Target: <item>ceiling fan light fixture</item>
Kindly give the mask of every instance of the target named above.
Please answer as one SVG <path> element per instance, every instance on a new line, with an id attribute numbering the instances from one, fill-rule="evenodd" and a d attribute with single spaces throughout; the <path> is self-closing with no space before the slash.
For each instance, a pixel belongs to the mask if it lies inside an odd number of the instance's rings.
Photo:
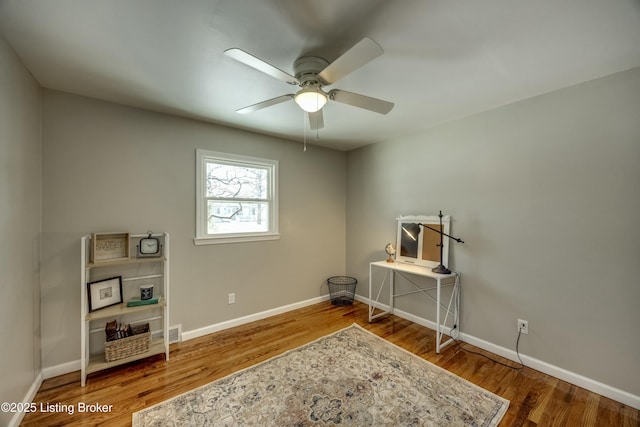
<path id="1" fill-rule="evenodd" d="M 305 111 L 310 113 L 319 111 L 327 102 L 327 94 L 323 92 L 320 88 L 314 87 L 310 87 L 301 90 L 296 93 L 295 98 L 295 102 Z"/>

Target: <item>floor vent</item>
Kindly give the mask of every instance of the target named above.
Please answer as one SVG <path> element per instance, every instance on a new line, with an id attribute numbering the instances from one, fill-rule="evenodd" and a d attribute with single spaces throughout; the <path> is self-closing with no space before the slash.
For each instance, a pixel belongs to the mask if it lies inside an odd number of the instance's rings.
<path id="1" fill-rule="evenodd" d="M 181 342 L 182 330 L 182 326 L 180 325 L 176 325 L 169 328 L 169 343 L 174 343 Z"/>

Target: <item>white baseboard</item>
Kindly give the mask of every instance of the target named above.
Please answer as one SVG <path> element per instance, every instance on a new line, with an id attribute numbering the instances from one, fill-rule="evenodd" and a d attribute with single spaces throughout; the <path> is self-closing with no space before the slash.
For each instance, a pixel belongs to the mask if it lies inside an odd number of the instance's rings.
<path id="1" fill-rule="evenodd" d="M 182 333 L 182 325 L 173 326 L 169 329 L 174 333 L 177 332 L 180 341 L 192 339 L 240 325 L 265 318 L 329 300 L 330 296 L 325 295 L 285 306 L 279 307 L 243 317 L 215 324 Z M 42 369 L 40 383 L 44 380 L 76 371 L 81 370 L 81 360 L 77 360 Z"/>
<path id="2" fill-rule="evenodd" d="M 599 394 L 634 408 L 640 410 L 640 397 L 589 378 L 526 355 L 520 354 L 522 360 L 526 366 Z M 329 300 L 330 296 L 327 295 L 311 299 L 211 325 L 182 333 L 181 340 L 188 340 L 276 315 Z M 43 380 L 74 371 L 80 370 L 80 360 L 70 362 L 43 369 L 26 396 L 24 402 L 31 402 Z M 460 333 L 460 340 L 513 361 L 519 362 L 515 351 L 483 340 L 464 333 Z M 401 310 L 395 309 L 393 314 L 434 330 L 436 327 L 434 322 Z M 356 294 L 355 299 L 368 305 L 369 299 Z M 17 424 L 12 424 L 18 415 L 17 413 L 9 426 L 17 426 L 23 417 L 18 418 Z M 387 311 L 389 307 L 382 304 L 376 304 L 381 308 Z"/>
<path id="3" fill-rule="evenodd" d="M 436 329 L 436 323 L 434 322 L 407 312 L 394 308 L 394 314 L 397 316 L 434 330 Z M 359 301 L 365 304 L 369 304 L 369 299 L 355 294 L 355 300 Z M 390 308 L 390 306 L 377 302 L 376 307 L 384 311 L 388 311 Z M 450 329 L 445 327 L 444 331 L 446 334 L 450 333 Z"/>
<path id="4" fill-rule="evenodd" d="M 539 371 L 601 395 L 627 405 L 636 409 L 640 409 L 640 397 L 592 379 L 526 355 L 520 353 L 520 357 L 524 365 Z M 460 340 L 506 358 L 515 362 L 520 362 L 517 358 L 517 353 L 513 350 L 502 347 L 467 334 L 460 333 Z"/>
<path id="5" fill-rule="evenodd" d="M 42 384 L 44 378 L 42 372 L 37 375 L 21 403 L 27 404 L 32 403 L 34 399 L 37 392 Z M 18 427 L 24 417 L 25 412 L 16 412 L 9 422 L 8 427 Z"/>
<path id="6" fill-rule="evenodd" d="M 279 307 L 261 312 L 230 320 L 211 325 L 182 333 L 182 339 L 183 341 L 192 339 L 216 332 L 255 321 L 264 319 L 276 315 L 329 300 L 330 295 L 323 296 L 314 298 L 288 305 Z"/>
<path id="7" fill-rule="evenodd" d="M 640 408 L 640 397 L 581 375 L 526 355 L 520 354 L 520 357 L 525 365 L 539 371 L 614 400 L 639 410 Z M 458 338 L 462 341 L 498 355 L 515 362 L 519 362 L 517 353 L 513 350 L 494 344 L 461 332 Z M 437 325 L 434 322 L 394 308 L 394 315 L 435 330 Z M 355 299 L 366 304 L 369 304 L 369 299 L 356 294 Z M 378 303 L 376 305 L 385 311 L 389 309 L 389 306 Z"/>
<path id="8" fill-rule="evenodd" d="M 72 372 L 81 370 L 81 362 L 78 358 L 78 360 L 73 361 L 58 365 L 42 369 L 43 379 L 47 379 L 66 374 Z"/>

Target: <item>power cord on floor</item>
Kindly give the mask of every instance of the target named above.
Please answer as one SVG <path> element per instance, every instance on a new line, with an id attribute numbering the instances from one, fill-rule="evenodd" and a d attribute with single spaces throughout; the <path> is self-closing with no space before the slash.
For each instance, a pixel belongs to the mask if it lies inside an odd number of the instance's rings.
<path id="1" fill-rule="evenodd" d="M 476 351 L 466 348 L 461 344 L 462 342 L 459 338 L 459 330 L 457 329 L 457 325 L 454 325 L 450 332 L 450 336 L 454 341 L 457 346 L 462 350 L 469 353 L 481 356 L 493 362 L 517 371 L 522 370 L 525 366 L 519 354 L 519 341 L 522 334 L 522 330 L 520 328 L 518 331 L 518 335 L 516 341 L 516 354 L 521 366 L 512 366 L 486 355 Z M 455 332 L 455 338 L 454 335 L 454 330 Z"/>

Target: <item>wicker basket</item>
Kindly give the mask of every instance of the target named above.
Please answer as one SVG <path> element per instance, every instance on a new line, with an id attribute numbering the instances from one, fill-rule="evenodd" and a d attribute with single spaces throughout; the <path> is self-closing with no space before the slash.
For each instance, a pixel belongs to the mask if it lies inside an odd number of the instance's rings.
<path id="1" fill-rule="evenodd" d="M 146 330 L 148 331 L 117 340 L 105 342 L 105 358 L 106 362 L 110 362 L 132 356 L 143 353 L 148 351 L 150 347 L 151 335 L 151 330 Z"/>

